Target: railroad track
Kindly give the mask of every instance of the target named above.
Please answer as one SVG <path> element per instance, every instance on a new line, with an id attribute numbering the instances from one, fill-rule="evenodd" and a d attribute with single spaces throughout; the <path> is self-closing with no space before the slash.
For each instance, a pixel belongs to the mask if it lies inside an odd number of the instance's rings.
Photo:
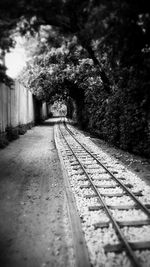
<path id="1" fill-rule="evenodd" d="M 107 230 L 109 235 L 110 228 L 115 234 L 115 242 L 108 240 L 102 244 L 105 254 L 110 253 L 115 253 L 115 255 L 126 252 L 126 253 L 131 262 L 119 266 L 131 266 L 140 267 L 146 266 L 139 258 L 136 251 L 147 251 L 148 258 L 150 255 L 150 235 L 148 240 L 143 240 L 136 238 L 136 242 L 129 239 L 129 232 L 136 229 L 139 232 L 144 229 L 149 232 L 150 228 L 150 203 L 143 204 L 140 198 L 143 194 L 143 190 L 135 190 L 133 185 L 124 177 L 120 176 L 116 166 L 113 168 L 103 157 L 100 161 L 100 155 L 91 148 L 91 145 L 87 145 L 85 137 L 80 138 L 80 133 L 72 128 L 72 129 L 63 124 L 59 126 L 58 133 L 62 146 L 61 151 L 65 162 L 69 165 L 68 172 L 73 179 L 77 180 L 73 182 L 78 188 L 77 193 L 87 204 L 88 208 L 88 212 L 96 212 L 100 211 L 104 218 L 99 217 L 94 224 L 92 221 L 92 227 L 93 231 L 97 231 L 99 229 L 107 235 Z M 132 212 L 137 214 L 135 217 L 123 220 L 118 218 L 118 212 L 124 212 L 129 213 L 132 217 Z M 127 204 L 118 199 L 129 199 Z M 84 216 L 82 217 L 82 210 L 80 216 L 84 222 Z M 79 210 L 83 208 L 79 205 Z M 95 203 L 95 205 L 91 205 L 90 203 Z M 120 265 L 111 265 L 115 267 Z M 72 190 L 76 193 L 76 189 Z"/>

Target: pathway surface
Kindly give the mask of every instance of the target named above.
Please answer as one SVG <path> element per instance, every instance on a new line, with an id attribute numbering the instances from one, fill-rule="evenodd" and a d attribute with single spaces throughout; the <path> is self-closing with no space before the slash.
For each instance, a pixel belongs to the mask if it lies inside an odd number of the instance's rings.
<path id="1" fill-rule="evenodd" d="M 70 267 L 74 266 L 73 244 L 67 211 L 66 204 L 64 185 L 60 163 L 54 141 L 54 126 L 53 128 L 54 119 L 44 121 L 44 124 L 33 128 L 17 140 L 9 144 L 9 146 L 0 151 L 0 266 L 5 267 Z M 150 161 L 127 153 L 113 147 L 101 140 L 93 139 L 102 149 L 123 162 L 126 167 L 130 168 L 150 185 Z"/>
<path id="2" fill-rule="evenodd" d="M 43 267 L 47 266 L 52 267 L 58 266 L 67 267 L 73 266 L 73 248 L 70 228 L 66 206 L 63 178 L 61 172 L 60 164 L 55 146 L 53 132 L 53 126 L 49 119 L 42 126 L 38 126 L 31 129 L 17 140 L 9 144 L 9 146 L 0 151 L 0 266 L 7 267 Z"/>

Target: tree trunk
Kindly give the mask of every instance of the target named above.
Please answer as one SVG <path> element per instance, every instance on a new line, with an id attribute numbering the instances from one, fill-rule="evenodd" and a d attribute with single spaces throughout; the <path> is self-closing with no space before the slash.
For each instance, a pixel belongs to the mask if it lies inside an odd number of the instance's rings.
<path id="1" fill-rule="evenodd" d="M 90 45 L 86 45 L 84 44 L 83 46 L 87 51 L 89 55 L 93 61 L 95 66 L 98 66 L 99 70 L 99 72 L 101 79 L 103 83 L 104 88 L 106 91 L 106 92 L 110 93 L 111 91 L 111 87 L 110 82 L 104 70 L 105 69 L 102 69 L 99 61 L 96 57 L 94 52 L 91 46 Z"/>

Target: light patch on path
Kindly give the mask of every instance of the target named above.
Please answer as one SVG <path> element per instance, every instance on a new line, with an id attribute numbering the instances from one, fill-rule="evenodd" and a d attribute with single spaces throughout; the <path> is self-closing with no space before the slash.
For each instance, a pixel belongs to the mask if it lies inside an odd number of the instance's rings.
<path id="1" fill-rule="evenodd" d="M 73 248 L 71 234 L 66 207 L 66 203 L 64 189 L 64 184 L 61 172 L 60 164 L 54 142 L 53 130 L 53 126 L 45 122 L 43 126 L 34 127 L 19 139 L 9 144 L 9 146 L 0 152 L 0 265 L 4 267 L 52 267 L 59 266 L 70 267 L 74 265 Z"/>

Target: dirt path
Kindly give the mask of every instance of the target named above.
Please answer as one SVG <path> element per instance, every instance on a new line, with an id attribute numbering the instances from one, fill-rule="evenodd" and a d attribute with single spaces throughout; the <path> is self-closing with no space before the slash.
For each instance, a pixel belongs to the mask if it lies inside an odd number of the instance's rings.
<path id="1" fill-rule="evenodd" d="M 63 180 L 57 153 L 55 147 L 53 133 L 53 127 L 48 121 L 42 126 L 34 127 L 19 139 L 13 142 L 6 148 L 0 151 L 0 265 L 4 267 L 40 267 L 51 266 L 49 267 L 61 266 L 68 267 L 73 266 L 73 248 L 70 228 L 67 214 Z"/>

